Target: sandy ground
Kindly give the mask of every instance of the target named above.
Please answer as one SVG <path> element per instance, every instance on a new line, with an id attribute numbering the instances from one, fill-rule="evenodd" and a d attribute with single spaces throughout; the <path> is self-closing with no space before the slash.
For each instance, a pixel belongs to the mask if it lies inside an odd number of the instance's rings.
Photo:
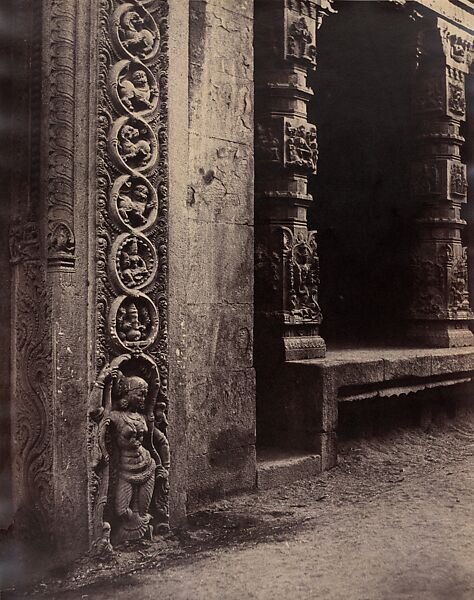
<path id="1" fill-rule="evenodd" d="M 419 430 L 394 432 L 383 439 L 348 444 L 342 449 L 340 466 L 318 479 L 219 502 L 192 517 L 189 529 L 174 536 L 161 546 L 146 545 L 123 552 L 110 563 L 92 567 L 83 565 L 55 580 L 46 581 L 25 593 L 6 592 L 4 598 L 33 597 L 98 600 L 147 599 L 174 600 L 319 599 L 323 600 L 474 599 L 474 427 L 457 422 L 427 432 Z"/>

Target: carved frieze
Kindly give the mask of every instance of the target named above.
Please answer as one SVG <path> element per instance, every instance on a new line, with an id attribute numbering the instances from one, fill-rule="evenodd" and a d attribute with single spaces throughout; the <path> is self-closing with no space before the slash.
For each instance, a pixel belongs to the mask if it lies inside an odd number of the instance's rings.
<path id="1" fill-rule="evenodd" d="M 110 32 L 114 46 L 118 54 L 147 63 L 156 58 L 160 48 L 160 33 L 156 21 L 146 8 L 144 3 L 139 1 L 132 3 L 125 3 L 118 6 L 111 18 L 111 23 Z"/>
<path id="2" fill-rule="evenodd" d="M 300 59 L 307 61 L 311 63 L 316 63 L 316 48 L 315 44 L 316 28 L 316 24 L 314 20 L 300 16 L 296 18 L 289 16 L 288 32 L 287 37 L 287 53 L 288 57 Z"/>
<path id="3" fill-rule="evenodd" d="M 33 261 L 37 261 L 39 254 L 39 230 L 36 222 L 30 221 L 24 221 L 18 220 L 11 225 L 9 239 L 10 256 L 10 260 L 13 265 L 22 262 Z"/>
<path id="4" fill-rule="evenodd" d="M 112 246 L 110 255 L 111 275 L 115 284 L 125 290 L 141 289 L 151 284 L 154 280 L 158 266 L 156 251 L 148 238 L 137 233 L 136 235 L 124 233 L 119 235 Z"/>
<path id="5" fill-rule="evenodd" d="M 283 118 L 274 118 L 263 123 L 258 124 L 256 128 L 256 157 L 263 162 L 278 164 L 283 167 L 309 174 L 316 173 L 318 155 L 317 132 L 316 127 L 302 120 Z"/>
<path id="6" fill-rule="evenodd" d="M 303 229 L 293 232 L 289 227 L 278 227 L 272 230 L 272 234 L 266 245 L 258 244 L 256 251 L 256 294 L 265 305 L 267 313 L 275 312 L 280 306 L 284 313 L 284 321 L 288 323 L 300 323 L 311 322 L 316 324 L 321 322 L 321 312 L 318 302 L 319 272 L 319 259 L 317 253 L 316 232 Z"/>
<path id="7" fill-rule="evenodd" d="M 167 121 L 167 25 L 168 3 L 161 0 L 137 0 L 133 2 L 114 0 L 101 0 L 101 18 L 98 128 L 97 271 L 97 365 L 101 369 L 90 398 L 90 437 L 92 545 L 93 552 L 110 551 L 111 545 L 154 535 L 168 528 L 168 493 L 169 451 L 166 432 L 168 350 L 167 345 L 167 182 L 168 175 Z"/>
<path id="8" fill-rule="evenodd" d="M 309 173 L 316 173 L 318 153 L 317 136 L 317 131 L 315 126 L 304 123 L 286 121 L 285 128 L 285 166 L 304 169 Z"/>
<path id="9" fill-rule="evenodd" d="M 145 172 L 153 167 L 156 163 L 158 152 L 158 147 L 156 137 L 148 123 L 141 119 L 129 117 L 120 117 L 114 124 L 111 131 L 109 139 L 110 152 L 120 167 L 131 172 Z"/>
<path id="10" fill-rule="evenodd" d="M 51 295 L 46 283 L 47 276 L 37 223 L 33 220 L 15 221 L 10 230 L 10 256 L 14 272 L 13 301 L 14 313 L 13 346 L 15 350 L 12 367 L 15 374 L 12 384 L 12 396 L 15 400 L 12 422 L 13 461 L 12 470 L 16 492 L 16 504 L 19 510 L 15 518 L 15 525 L 19 536 L 35 545 L 40 540 L 54 550 L 53 526 L 55 522 L 54 493 L 52 477 L 54 444 L 53 439 L 53 402 L 50 394 L 53 368 L 53 354 L 51 342 Z"/>
<path id="11" fill-rule="evenodd" d="M 421 163 L 414 163 L 412 167 L 412 178 L 411 176 L 413 194 L 416 196 L 435 195 L 439 195 L 443 193 L 443 165 L 435 161 L 428 161 Z"/>
<path id="12" fill-rule="evenodd" d="M 136 353 L 144 350 L 154 343 L 159 330 L 159 324 L 157 308 L 151 300 L 144 294 L 138 292 L 133 296 L 121 296 L 115 299 L 111 306 L 109 317 L 109 328 L 111 337 L 115 342 L 120 351 L 131 352 Z"/>
<path id="13" fill-rule="evenodd" d="M 465 198 L 467 193 L 467 183 L 466 166 L 462 163 L 454 162 L 450 162 L 450 182 L 449 187 L 451 195 L 454 197 L 459 196 L 457 197 Z"/>
<path id="14" fill-rule="evenodd" d="M 275 129 L 271 122 L 266 124 L 256 123 L 255 140 L 255 151 L 257 159 L 263 162 L 272 162 L 277 164 L 281 164 L 283 160 L 283 142 L 282 137 Z"/>

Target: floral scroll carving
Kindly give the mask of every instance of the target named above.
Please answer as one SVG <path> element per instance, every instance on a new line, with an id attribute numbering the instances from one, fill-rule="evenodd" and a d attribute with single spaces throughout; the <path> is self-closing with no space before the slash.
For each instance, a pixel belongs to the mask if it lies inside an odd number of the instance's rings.
<path id="1" fill-rule="evenodd" d="M 167 214 L 168 193 L 167 114 L 167 25 L 168 3 L 162 0 L 101 0 L 101 35 L 99 41 L 100 64 L 99 81 L 101 85 L 98 112 L 99 128 L 97 246 L 97 364 L 100 371 L 90 396 L 90 497 L 92 520 L 92 551 L 97 554 L 112 552 L 112 546 L 153 536 L 168 530 L 168 497 L 169 449 L 166 432 L 168 350 L 167 343 Z"/>

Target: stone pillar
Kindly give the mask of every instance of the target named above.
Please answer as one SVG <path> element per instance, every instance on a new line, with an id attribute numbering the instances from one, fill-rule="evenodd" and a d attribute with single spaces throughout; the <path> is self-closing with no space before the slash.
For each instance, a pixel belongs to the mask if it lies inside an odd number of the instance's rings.
<path id="1" fill-rule="evenodd" d="M 410 317 L 409 336 L 417 342 L 436 347 L 472 346 L 473 337 L 468 325 L 473 316 L 469 305 L 467 250 L 462 244 L 461 233 L 466 224 L 461 215 L 461 206 L 467 202 L 467 185 L 466 166 L 460 157 L 464 139 L 461 132 L 466 116 L 465 80 L 470 68 L 472 43 L 472 36 L 440 18 L 433 22 L 433 18 L 427 16 L 419 20 L 418 45 L 419 61 L 417 66 L 413 105 L 416 140 L 416 155 L 412 171 L 412 194 L 420 209 L 417 221 L 418 240 L 412 261 L 413 275 L 413 293 Z"/>
<path id="2" fill-rule="evenodd" d="M 14 530 L 30 552 L 36 548 L 42 560 L 48 561 L 53 557 L 68 560 L 88 547 L 88 480 L 85 459 L 87 455 L 87 292 L 88 264 L 84 223 L 76 229 L 77 213 L 86 223 L 88 167 L 79 157 L 88 156 L 88 134 L 81 125 L 89 112 L 89 38 L 79 33 L 89 30 L 89 7 L 72 0 L 51 0 L 41 3 L 23 1 L 16 5 L 16 24 L 13 29 L 22 37 L 17 60 L 20 74 L 15 85 L 13 127 L 16 142 L 14 147 L 16 168 L 12 175 L 10 250 L 12 277 L 12 441 Z"/>
<path id="3" fill-rule="evenodd" d="M 318 152 L 316 126 L 307 122 L 307 105 L 314 95 L 307 82 L 308 73 L 316 67 L 316 42 L 317 30 L 322 18 L 331 9 L 329 0 L 257 0 L 255 21 L 256 35 L 256 117 L 255 146 L 256 168 L 256 243 L 255 253 L 256 345 L 267 353 L 274 353 L 279 360 L 321 357 L 325 355 L 325 343 L 318 333 L 322 317 L 318 302 L 319 264 L 315 232 L 307 229 L 307 209 L 313 199 L 308 192 L 308 177 L 316 172 Z"/>
<path id="4" fill-rule="evenodd" d="M 163 0 L 101 0 L 97 3 L 78 0 L 22 0 L 15 5 L 20 44 L 17 55 L 18 73 L 14 91 L 15 170 L 13 174 L 10 249 L 12 277 L 12 440 L 14 529 L 28 551 L 39 545 L 38 557 L 47 562 L 67 562 L 90 548 L 99 555 L 113 551 L 109 540 L 118 543 L 168 531 L 168 503 L 170 452 L 167 436 L 168 388 L 168 354 L 169 66 L 169 4 Z M 174 139 L 186 141 L 186 114 L 174 109 Z M 188 16 L 187 11 L 173 13 L 173 48 Z M 175 503 L 183 512 L 183 486 L 175 486 Z M 177 59 L 177 76 L 183 77 L 183 66 Z M 173 98 L 178 96 L 173 78 Z M 172 185 L 176 192 L 176 168 Z M 186 94 L 178 93 L 186 105 Z"/>

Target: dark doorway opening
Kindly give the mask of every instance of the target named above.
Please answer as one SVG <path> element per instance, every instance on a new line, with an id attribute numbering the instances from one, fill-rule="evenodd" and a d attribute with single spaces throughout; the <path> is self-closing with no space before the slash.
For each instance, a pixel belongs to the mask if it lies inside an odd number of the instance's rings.
<path id="1" fill-rule="evenodd" d="M 321 271 L 320 302 L 324 318 L 321 332 L 327 343 L 353 346 L 402 342 L 409 296 L 409 259 L 416 208 L 410 199 L 409 184 L 411 142 L 411 91 L 415 54 L 412 23 L 406 14 L 384 4 L 360 2 L 336 2 L 338 14 L 326 19 L 318 33 L 318 67 L 310 82 L 316 93 L 310 108 L 309 120 L 317 124 L 319 143 L 318 173 L 310 186 L 315 201 L 309 213 L 309 227 L 317 230 Z"/>

